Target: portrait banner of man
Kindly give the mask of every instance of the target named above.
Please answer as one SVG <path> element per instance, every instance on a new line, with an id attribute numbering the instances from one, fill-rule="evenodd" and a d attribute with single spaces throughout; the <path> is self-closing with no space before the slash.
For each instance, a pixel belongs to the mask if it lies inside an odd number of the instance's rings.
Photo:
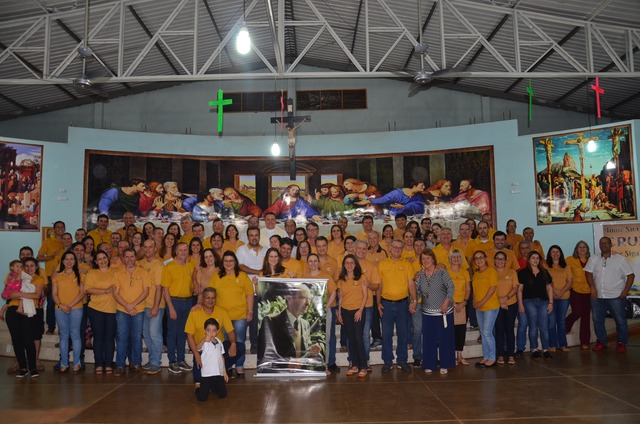
<path id="1" fill-rule="evenodd" d="M 324 297 L 326 289 L 327 279 L 260 278 L 258 284 L 258 319 L 259 325 L 257 363 L 257 376 L 261 377 L 296 376 L 307 377 L 311 376 L 326 377 L 326 310 Z"/>

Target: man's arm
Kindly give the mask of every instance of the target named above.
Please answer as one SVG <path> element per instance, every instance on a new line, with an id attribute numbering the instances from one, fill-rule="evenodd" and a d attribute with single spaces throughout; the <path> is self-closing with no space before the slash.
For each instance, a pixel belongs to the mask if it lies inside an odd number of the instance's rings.
<path id="1" fill-rule="evenodd" d="M 593 273 L 584 271 L 586 272 L 585 273 L 586 279 L 590 287 L 591 293 L 591 298 L 595 300 L 598 296 L 597 291 L 595 284 L 594 278 L 593 277 Z"/>
<path id="2" fill-rule="evenodd" d="M 627 277 L 625 287 L 621 293 L 620 296 L 621 299 L 625 299 L 627 296 L 631 287 L 632 286 L 634 281 L 635 275 L 636 274 L 632 273 L 627 275 Z"/>

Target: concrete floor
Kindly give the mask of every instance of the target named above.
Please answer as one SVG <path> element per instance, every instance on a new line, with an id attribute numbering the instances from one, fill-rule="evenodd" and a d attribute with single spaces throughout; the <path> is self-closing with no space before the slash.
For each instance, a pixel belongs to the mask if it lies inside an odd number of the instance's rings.
<path id="1" fill-rule="evenodd" d="M 480 370 L 472 366 L 453 369 L 445 376 L 435 374 L 427 376 L 416 368 L 411 374 L 394 369 L 390 374 L 382 374 L 380 365 L 365 380 L 345 376 L 346 368 L 339 374 L 322 380 L 256 379 L 250 369 L 245 378 L 230 380 L 227 399 L 211 397 L 205 404 L 195 400 L 191 374 L 169 375 L 166 368 L 156 376 L 132 374 L 122 377 L 93 375 L 91 365 L 85 373 L 77 375 L 60 375 L 52 372 L 53 362 L 46 362 L 47 370 L 37 379 L 21 379 L 5 374 L 0 376 L 0 419 L 4 424 L 25 422 L 112 423 L 138 422 L 145 423 L 227 422 L 232 423 L 415 423 L 419 422 L 460 423 L 468 422 L 515 423 L 640 423 L 640 335 L 631 337 L 627 353 L 616 353 L 612 342 L 607 351 L 596 353 L 573 348 L 567 353 L 557 352 L 551 361 L 534 361 L 527 355 L 516 364 Z M 14 359 L 0 357 L 0 369 L 7 369 Z"/>

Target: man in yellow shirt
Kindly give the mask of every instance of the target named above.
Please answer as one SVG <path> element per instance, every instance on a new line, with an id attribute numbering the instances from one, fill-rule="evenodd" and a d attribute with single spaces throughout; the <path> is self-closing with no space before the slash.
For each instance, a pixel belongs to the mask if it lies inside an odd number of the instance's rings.
<path id="1" fill-rule="evenodd" d="M 359 232 L 356 236 L 357 239 L 360 240 L 368 241 L 368 238 L 371 233 L 375 231 L 373 228 L 374 224 L 374 220 L 372 216 L 370 215 L 365 215 L 362 219 L 362 223 L 363 231 Z"/>
<path id="2" fill-rule="evenodd" d="M 92 237 L 96 246 L 101 243 L 111 243 L 111 236 L 112 232 L 108 229 L 109 221 L 109 217 L 105 214 L 100 214 L 97 219 L 97 228 L 89 232 L 88 236 Z"/>
<path id="3" fill-rule="evenodd" d="M 411 373 L 411 367 L 407 364 L 408 356 L 407 344 L 409 340 L 408 333 L 410 314 L 416 311 L 416 289 L 414 279 L 413 269 L 410 263 L 402 259 L 403 241 L 395 238 L 391 243 L 391 257 L 380 262 L 379 267 L 381 282 L 377 292 L 378 298 L 382 300 L 378 306 L 382 322 L 382 333 L 383 337 L 382 354 L 383 364 L 382 373 L 391 372 L 393 360 L 393 335 L 395 326 L 397 338 L 396 361 L 400 370 Z"/>
<path id="4" fill-rule="evenodd" d="M 184 243 L 178 243 L 176 250 L 176 258 L 165 266 L 162 278 L 163 296 L 166 302 L 166 311 L 168 315 L 167 326 L 167 344 L 169 364 L 169 373 L 179 374 L 183 371 L 191 371 L 192 367 L 185 361 L 185 352 L 186 336 L 184 332 L 185 324 L 192 305 L 192 297 L 193 293 L 192 278 L 194 268 L 192 264 L 188 263 L 188 246 Z"/>
<path id="5" fill-rule="evenodd" d="M 46 295 L 47 299 L 46 318 L 47 330 L 46 334 L 53 335 L 56 326 L 55 313 L 55 307 L 51 292 L 51 280 L 57 260 L 55 259 L 62 255 L 64 247 L 62 241 L 62 237 L 66 229 L 65 223 L 61 221 L 56 221 L 53 226 L 54 232 L 54 238 L 46 238 L 38 252 L 37 261 L 45 263 L 45 271 L 47 279 Z"/>
<path id="6" fill-rule="evenodd" d="M 282 257 L 282 264 L 285 268 L 288 275 L 294 278 L 301 278 L 303 273 L 302 265 L 297 259 L 291 258 L 291 254 L 293 247 L 294 242 L 290 239 L 285 237 L 281 239 L 281 245 L 279 250 Z"/>
<path id="7" fill-rule="evenodd" d="M 189 244 L 194 235 L 192 231 L 193 221 L 190 215 L 187 214 L 181 217 L 180 221 L 180 225 L 182 230 L 182 235 L 179 241 L 184 243 Z"/>
<path id="8" fill-rule="evenodd" d="M 330 274 L 335 281 L 337 281 L 339 274 L 340 270 L 340 266 L 336 260 L 328 255 L 328 240 L 323 236 L 319 236 L 316 241 L 317 252 L 320 262 L 320 269 Z"/>
<path id="9" fill-rule="evenodd" d="M 116 232 L 117 232 L 121 235 L 121 239 L 124 240 L 128 240 L 127 229 L 130 225 L 135 225 L 135 216 L 132 212 L 128 211 L 123 214 L 123 227 L 119 228 Z M 137 228 L 137 232 L 141 232 L 141 228 Z"/>
<path id="10" fill-rule="evenodd" d="M 202 301 L 201 308 L 194 308 L 189 314 L 184 329 L 189 347 L 193 353 L 194 357 L 193 377 L 197 387 L 201 379 L 200 368 L 196 365 L 199 361 L 199 353 L 196 347 L 205 336 L 204 329 L 204 323 L 207 319 L 212 318 L 216 319 L 220 325 L 220 331 L 217 336 L 223 343 L 225 350 L 224 356 L 226 369 L 230 370 L 235 361 L 230 359 L 236 357 L 237 350 L 236 341 L 236 335 L 230 318 L 227 311 L 223 308 L 216 305 L 217 294 L 215 288 L 211 287 L 205 287 L 202 293 Z"/>
<path id="11" fill-rule="evenodd" d="M 202 242 L 203 246 L 203 250 L 207 248 L 211 248 L 211 244 L 209 240 L 205 238 L 205 232 L 203 224 L 199 223 L 194 223 L 192 226 L 192 233 L 193 237 L 191 238 L 195 237 L 199 238 Z M 187 244 L 186 241 L 185 244 Z"/>
<path id="12" fill-rule="evenodd" d="M 162 278 L 164 267 L 164 263 L 156 254 L 156 248 L 154 239 L 146 239 L 143 244 L 143 250 L 144 258 L 139 261 L 138 265 L 149 272 L 150 280 L 150 287 L 149 294 L 145 300 L 145 306 L 143 328 L 143 335 L 149 354 L 149 361 L 141 367 L 151 376 L 161 371 L 162 341 L 162 323 L 166 304 L 162 295 Z"/>
<path id="13" fill-rule="evenodd" d="M 534 239 L 534 230 L 530 227 L 525 227 L 522 234 L 524 238 L 524 240 L 530 242 L 530 249 L 536 251 L 540 253 L 542 259 L 544 260 L 545 254 L 543 247 L 539 241 Z M 519 260 L 520 256 L 521 258 L 520 254 L 519 249 L 515 248 L 514 252 Z"/>
<path id="14" fill-rule="evenodd" d="M 468 261 L 471 262 L 471 259 L 476 251 L 481 251 L 486 252 L 494 247 L 493 240 L 489 236 L 489 227 L 488 223 L 484 221 L 480 221 L 477 226 L 478 233 L 479 233 L 478 237 L 470 241 L 467 248 L 465 255 Z"/>
<path id="15" fill-rule="evenodd" d="M 407 218 L 406 214 L 402 213 L 399 213 L 395 215 L 396 230 L 395 228 L 394 231 L 394 238 L 397 239 L 403 239 L 406 228 L 407 222 Z"/>
<path id="16" fill-rule="evenodd" d="M 150 281 L 149 273 L 144 269 L 136 265 L 135 253 L 133 249 L 127 248 L 123 253 L 123 268 L 114 274 L 114 280 L 115 288 L 113 294 L 116 301 L 117 344 L 115 377 L 124 375 L 125 361 L 129 351 L 129 364 L 132 371 L 141 373 L 142 351 L 142 332 L 144 317 L 144 302 L 149 293 Z"/>
<path id="17" fill-rule="evenodd" d="M 434 247 L 432 250 L 434 252 L 438 264 L 443 264 L 449 270 L 451 265 L 449 259 L 449 255 L 453 247 L 453 241 L 452 243 L 453 236 L 452 229 L 445 227 L 441 230 L 440 237 L 440 244 Z M 462 266 L 463 269 L 467 269 L 470 267 L 466 261 L 463 261 Z"/>
<path id="18" fill-rule="evenodd" d="M 494 242 L 494 248 L 487 251 L 487 262 L 490 267 L 494 267 L 494 257 L 497 252 L 503 252 L 507 257 L 507 261 L 505 266 L 508 270 L 510 268 L 518 271 L 520 267 L 517 259 L 513 251 L 506 247 L 506 233 L 500 231 L 496 231 L 493 236 Z"/>
<path id="19" fill-rule="evenodd" d="M 469 224 L 465 223 L 459 224 L 459 234 L 457 239 L 452 242 L 452 247 L 461 251 L 464 256 L 466 252 L 468 247 L 468 246 L 471 241 L 471 232 Z"/>

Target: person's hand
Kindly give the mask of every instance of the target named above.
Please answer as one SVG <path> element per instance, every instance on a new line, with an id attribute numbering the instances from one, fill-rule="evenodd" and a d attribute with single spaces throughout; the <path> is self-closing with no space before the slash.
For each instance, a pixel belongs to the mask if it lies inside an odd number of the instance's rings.
<path id="1" fill-rule="evenodd" d="M 549 303 L 547 307 L 547 313 L 550 314 L 553 312 L 553 303 Z"/>
<path id="2" fill-rule="evenodd" d="M 449 308 L 448 309 L 448 305 L 446 305 L 443 303 L 440 308 L 440 312 L 444 315 L 446 314 Z"/>
<path id="3" fill-rule="evenodd" d="M 381 318 L 383 315 L 383 311 L 384 307 L 379 299 L 378 306 L 378 311 Z"/>
<path id="4" fill-rule="evenodd" d="M 196 363 L 197 367 L 201 369 L 202 367 L 202 362 L 201 355 L 197 352 L 193 352 L 194 359 Z"/>
<path id="5" fill-rule="evenodd" d="M 175 309 L 176 308 L 170 308 L 169 311 L 169 318 L 172 320 L 177 320 L 177 313 Z"/>
<path id="6" fill-rule="evenodd" d="M 409 311 L 411 314 L 415 313 L 415 312 L 417 308 L 417 303 L 413 302 L 410 302 L 409 307 Z"/>
<path id="7" fill-rule="evenodd" d="M 462 312 L 464 309 L 464 304 L 461 302 L 457 302 L 459 303 L 455 303 L 454 306 L 455 311 L 460 312 Z"/>
<path id="8" fill-rule="evenodd" d="M 597 291 L 596 291 L 592 289 L 591 294 L 591 299 L 593 300 L 597 300 L 598 298 Z"/>
<path id="9" fill-rule="evenodd" d="M 310 355 L 314 357 L 319 355 L 321 351 L 321 347 L 320 345 L 316 343 L 311 346 L 309 350 L 310 354 Z"/>
<path id="10" fill-rule="evenodd" d="M 340 325 L 344 325 L 343 322 L 340 310 L 338 308 L 337 317 L 337 321 Z"/>
<path id="11" fill-rule="evenodd" d="M 252 279 L 253 284 L 256 285 L 258 284 L 258 278 L 257 276 L 253 276 Z"/>
<path id="12" fill-rule="evenodd" d="M 361 310 L 357 310 L 354 316 L 354 322 L 359 322 L 362 318 L 362 312 Z"/>
<path id="13" fill-rule="evenodd" d="M 236 343 L 231 343 L 230 348 L 229 346 L 228 353 L 229 357 L 236 357 L 237 353 L 237 347 Z"/>
<path id="14" fill-rule="evenodd" d="M 404 209 L 405 206 L 399 203 L 391 203 L 389 206 L 389 207 L 400 210 Z"/>
<path id="15" fill-rule="evenodd" d="M 446 267 L 443 263 L 439 263 L 435 266 L 435 270 L 437 271 L 446 269 Z"/>
<path id="16" fill-rule="evenodd" d="M 525 313 L 525 309 L 524 306 L 519 306 L 518 309 L 519 313 L 523 314 Z"/>
<path id="17" fill-rule="evenodd" d="M 149 314 L 150 318 L 154 318 L 154 317 L 158 316 L 159 310 L 159 309 L 155 307 L 151 309 Z"/>
<path id="18" fill-rule="evenodd" d="M 202 305 L 201 304 L 197 304 L 193 306 L 193 307 L 189 310 L 193 312 L 202 309 Z"/>
<path id="19" fill-rule="evenodd" d="M 246 316 L 245 319 L 247 323 L 249 323 L 253 320 L 254 314 L 253 316 L 253 311 L 248 311 Z"/>
<path id="20" fill-rule="evenodd" d="M 227 373 L 225 369 L 224 373 L 224 377 L 223 377 L 226 384 L 229 380 L 229 378 Z"/>
<path id="21" fill-rule="evenodd" d="M 139 313 L 138 312 L 135 307 L 131 306 L 127 311 L 130 315 L 131 316 L 135 316 Z"/>

